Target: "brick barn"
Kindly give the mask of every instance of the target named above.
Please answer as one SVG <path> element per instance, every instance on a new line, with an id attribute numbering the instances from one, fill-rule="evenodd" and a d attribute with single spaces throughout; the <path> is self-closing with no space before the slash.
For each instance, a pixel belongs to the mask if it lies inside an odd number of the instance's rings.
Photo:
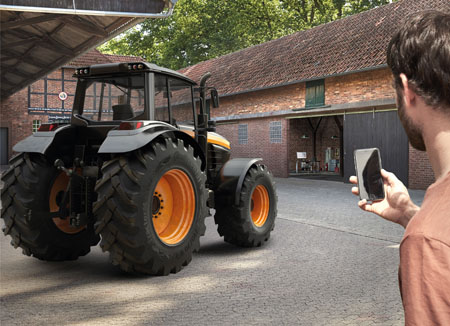
<path id="1" fill-rule="evenodd" d="M 403 18 L 415 12 L 432 8 L 450 12 L 450 3 L 446 0 L 403 0 L 319 26 L 182 69 L 181 72 L 198 81 L 203 73 L 208 71 L 212 73 L 209 84 L 217 88 L 220 95 L 220 108 L 211 110 L 211 115 L 217 123 L 217 131 L 230 140 L 234 157 L 261 157 L 277 177 L 287 177 L 295 174 L 297 164 L 299 173 L 324 172 L 329 171 L 345 181 L 354 174 L 353 151 L 358 148 L 379 147 L 385 169 L 394 172 L 409 188 L 424 189 L 434 181 L 434 175 L 426 155 L 412 148 L 398 119 L 391 73 L 386 64 L 386 48 L 393 32 Z M 297 159 L 297 153 L 301 156 L 306 153 L 306 159 Z"/>
<path id="2" fill-rule="evenodd" d="M 58 121 L 62 120 L 68 122 L 70 118 L 75 91 L 76 84 L 76 80 L 73 76 L 76 67 L 87 66 L 95 64 L 118 62 L 131 62 L 142 61 L 141 57 L 109 55 L 100 53 L 98 50 L 93 50 L 81 56 L 42 79 L 37 81 L 24 89 L 5 99 L 2 98 L 0 105 L 1 159 L 1 165 L 6 165 L 9 158 L 13 155 L 12 148 L 16 143 L 35 132 L 42 123 Z"/>

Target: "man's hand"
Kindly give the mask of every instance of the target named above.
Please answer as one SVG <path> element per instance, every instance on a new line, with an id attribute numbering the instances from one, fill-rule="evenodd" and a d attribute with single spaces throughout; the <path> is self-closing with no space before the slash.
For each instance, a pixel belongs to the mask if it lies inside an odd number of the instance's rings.
<path id="1" fill-rule="evenodd" d="M 381 174 L 384 180 L 385 200 L 374 202 L 370 204 L 364 199 L 358 202 L 358 206 L 365 211 L 374 213 L 384 218 L 385 219 L 399 224 L 406 228 L 406 227 L 410 220 L 420 208 L 412 202 L 406 187 L 404 185 L 395 175 L 382 169 Z M 352 184 L 357 184 L 357 176 L 351 176 L 349 180 Z M 355 195 L 359 195 L 359 191 L 358 187 L 352 187 L 352 193 Z"/>

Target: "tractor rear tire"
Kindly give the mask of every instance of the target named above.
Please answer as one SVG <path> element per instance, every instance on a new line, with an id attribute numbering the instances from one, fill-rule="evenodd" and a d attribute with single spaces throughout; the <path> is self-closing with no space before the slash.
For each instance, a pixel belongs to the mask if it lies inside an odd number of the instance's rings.
<path id="1" fill-rule="evenodd" d="M 101 244 L 102 249 L 109 252 L 111 263 L 118 266 L 126 272 L 154 275 L 165 275 L 178 272 L 191 261 L 193 252 L 199 250 L 199 239 L 205 232 L 204 218 L 207 214 L 206 201 L 207 203 L 206 174 L 201 169 L 202 160 L 195 155 L 192 147 L 184 144 L 183 140 L 161 137 L 144 148 L 119 156 L 108 162 L 102 168 L 103 178 L 97 182 L 96 189 L 99 196 L 94 206 L 94 212 L 97 216 L 96 231 L 102 238 Z"/>
<path id="2" fill-rule="evenodd" d="M 80 228 L 70 228 L 69 219 L 51 218 L 46 217 L 44 213 L 58 210 L 56 197 L 67 187 L 68 178 L 49 163 L 43 155 L 27 153 L 18 155 L 10 161 L 10 168 L 3 175 L 4 186 L 1 192 L 2 207 L 1 212 L 1 217 L 4 221 L 5 225 L 3 229 L 4 234 L 12 237 L 11 243 L 15 248 L 22 247 L 24 255 L 33 256 L 42 260 L 53 261 L 74 260 L 89 253 L 90 247 L 96 245 L 100 240 L 94 231 L 93 222 Z"/>
<path id="3" fill-rule="evenodd" d="M 218 226 L 218 231 L 219 235 L 224 237 L 224 241 L 242 247 L 256 247 L 260 246 L 269 239 L 271 231 L 274 229 L 275 220 L 277 213 L 277 198 L 275 188 L 275 184 L 272 175 L 264 165 L 258 164 L 248 170 L 243 183 L 239 204 L 234 205 L 234 193 L 222 193 L 218 192 L 215 197 L 216 207 L 215 222 Z"/>

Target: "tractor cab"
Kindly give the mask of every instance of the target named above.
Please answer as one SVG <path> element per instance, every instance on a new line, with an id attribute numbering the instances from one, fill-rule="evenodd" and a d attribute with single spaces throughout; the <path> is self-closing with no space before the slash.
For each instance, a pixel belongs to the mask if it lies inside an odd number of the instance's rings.
<path id="1" fill-rule="evenodd" d="M 144 62 L 132 63 L 104 64 L 76 69 L 74 76 L 78 78 L 78 82 L 73 109 L 72 124 L 105 125 L 119 125 L 123 121 L 134 121 L 143 120 L 162 121 L 174 126 L 183 125 L 189 125 L 197 129 L 198 125 L 198 115 L 208 113 L 202 102 L 205 93 L 202 87 L 198 87 L 194 81 L 175 71 Z M 212 104 L 218 106 L 217 91 L 211 90 Z"/>

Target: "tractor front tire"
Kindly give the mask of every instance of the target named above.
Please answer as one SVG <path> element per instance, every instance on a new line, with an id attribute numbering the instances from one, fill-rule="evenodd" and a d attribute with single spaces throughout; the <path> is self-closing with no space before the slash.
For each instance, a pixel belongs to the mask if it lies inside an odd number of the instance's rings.
<path id="1" fill-rule="evenodd" d="M 218 226 L 218 231 L 219 235 L 224 237 L 224 241 L 236 245 L 243 247 L 256 247 L 260 246 L 269 239 L 271 231 L 274 229 L 275 220 L 277 213 L 277 199 L 274 181 L 272 175 L 264 165 L 258 164 L 249 169 L 243 183 L 239 204 L 235 206 L 234 199 L 234 193 L 224 193 L 218 192 L 215 197 L 216 207 L 215 222 Z"/>
<path id="2" fill-rule="evenodd" d="M 155 140 L 145 148 L 121 155 L 106 163 L 102 169 L 103 178 L 97 182 L 96 189 L 99 195 L 98 200 L 94 206 L 94 212 L 97 216 L 96 231 L 102 238 L 101 245 L 102 249 L 109 252 L 111 263 L 128 272 L 153 275 L 165 275 L 178 272 L 191 261 L 193 251 L 199 251 L 199 239 L 205 232 L 204 219 L 207 213 L 206 173 L 201 170 L 201 159 L 195 155 L 192 147 L 184 144 L 182 140 L 165 137 Z"/>
<path id="3" fill-rule="evenodd" d="M 47 217 L 45 213 L 58 211 L 61 194 L 65 191 L 68 183 L 68 177 L 52 166 L 42 154 L 23 153 L 18 155 L 10 161 L 10 167 L 1 178 L 4 184 L 1 194 L 2 205 L 1 216 L 5 225 L 3 229 L 4 234 L 12 237 L 11 243 L 15 248 L 22 247 L 24 255 L 33 256 L 41 260 L 54 261 L 73 260 L 90 252 L 90 247 L 96 245 L 100 240 L 94 231 L 93 222 L 78 228 L 72 228 L 69 224 L 69 219 L 51 218 Z"/>

